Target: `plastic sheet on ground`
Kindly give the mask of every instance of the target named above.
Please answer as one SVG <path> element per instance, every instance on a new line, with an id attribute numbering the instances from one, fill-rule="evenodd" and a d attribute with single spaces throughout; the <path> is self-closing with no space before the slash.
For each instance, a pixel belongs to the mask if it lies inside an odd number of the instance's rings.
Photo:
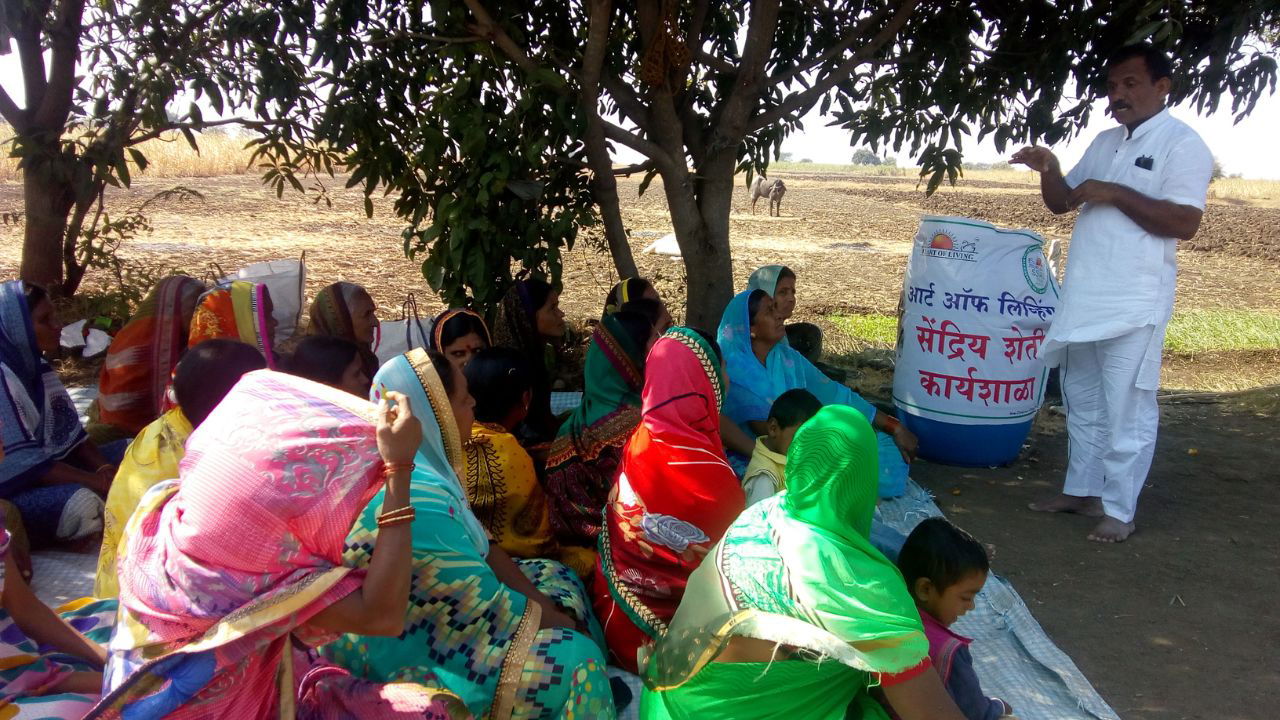
<path id="1" fill-rule="evenodd" d="M 954 627 L 957 632 L 973 639 L 970 649 L 984 693 L 1007 701 L 1021 720 L 1119 720 L 1117 714 L 1100 696 L 1070 658 L 1048 637 L 1012 585 L 993 572 L 975 602 L 976 608 L 958 620 Z M 881 502 L 878 512 L 884 523 L 905 534 L 926 517 L 943 515 L 931 496 L 913 480 L 908 480 L 906 494 L 899 498 Z"/>

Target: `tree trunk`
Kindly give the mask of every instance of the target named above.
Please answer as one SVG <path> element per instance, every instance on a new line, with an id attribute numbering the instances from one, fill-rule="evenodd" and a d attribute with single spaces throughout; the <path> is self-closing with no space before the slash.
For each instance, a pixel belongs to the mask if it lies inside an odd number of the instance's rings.
<path id="1" fill-rule="evenodd" d="M 733 280 L 728 225 L 733 186 L 733 164 L 729 162 L 727 178 L 711 178 L 707 176 L 708 170 L 723 174 L 721 164 L 710 164 L 698 171 L 703 183 L 702 192 L 696 192 L 691 175 L 686 171 L 675 178 L 663 177 L 670 213 L 687 274 L 687 302 L 685 324 L 714 332 L 718 326 L 724 309 L 733 294 Z"/>
<path id="2" fill-rule="evenodd" d="M 616 179 L 613 174 L 612 161 L 607 148 L 603 128 L 599 117 L 588 117 L 585 146 L 592 175 L 592 191 L 603 221 L 605 237 L 619 278 L 623 279 L 640 276 L 635 262 L 621 215 Z"/>
<path id="3" fill-rule="evenodd" d="M 611 173 L 605 174 L 597 173 L 593 181 L 593 192 L 603 220 L 605 237 L 619 278 L 624 279 L 639 276 L 639 271 L 634 258 L 625 227 L 622 221 L 616 179 Z"/>
<path id="4" fill-rule="evenodd" d="M 55 295 L 63 295 L 64 265 L 63 244 L 68 216 L 73 204 L 72 194 L 66 184 L 55 179 L 51 168 L 46 165 L 36 170 L 28 170 L 23 172 L 25 221 L 23 252 L 20 276 L 24 281 L 41 285 Z M 50 154 L 56 156 L 56 146 Z"/>

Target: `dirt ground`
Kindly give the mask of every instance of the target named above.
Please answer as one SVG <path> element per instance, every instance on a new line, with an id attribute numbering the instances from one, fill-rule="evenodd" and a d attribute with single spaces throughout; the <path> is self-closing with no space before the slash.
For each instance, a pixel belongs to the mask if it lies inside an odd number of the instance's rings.
<path id="1" fill-rule="evenodd" d="M 1212 402 L 1168 402 L 1163 405 L 1156 455 L 1136 520 L 1139 532 L 1120 546 L 1101 546 L 1084 539 L 1095 520 L 1078 516 L 1038 514 L 1025 509 L 1028 502 L 1059 489 L 1067 458 L 1063 419 L 1043 413 L 1027 454 L 1008 468 L 969 470 L 924 463 L 912 467 L 912 476 L 933 492 L 946 515 L 997 550 L 992 569 L 1014 584 L 1046 631 L 1073 660 L 1123 719 L 1259 720 L 1276 717 L 1280 697 L 1280 664 L 1276 663 L 1280 624 L 1272 604 L 1280 588 L 1275 572 L 1280 560 L 1280 535 L 1274 522 L 1280 511 L 1280 450 L 1275 443 L 1280 412 L 1280 390 L 1271 387 Z"/>
<path id="2" fill-rule="evenodd" d="M 1066 462 L 1063 419 L 1044 411 L 1024 458 L 1008 468 L 967 470 L 921 463 L 912 474 L 936 493 L 944 512 L 998 550 L 994 570 L 1010 579 L 1043 625 L 1123 718 L 1271 718 L 1280 702 L 1280 618 L 1270 605 L 1279 593 L 1280 537 L 1273 520 L 1280 511 L 1280 390 L 1265 387 L 1242 395 L 1204 397 L 1180 391 L 1216 388 L 1225 380 L 1257 386 L 1280 383 L 1280 351 L 1253 351 L 1166 357 L 1163 382 L 1174 394 L 1163 404 L 1160 442 L 1137 520 L 1140 532 L 1120 547 L 1102 547 L 1085 541 L 1089 519 L 1032 514 L 1025 503 L 1059 487 Z M 737 285 L 758 265 L 785 261 L 801 277 L 798 319 L 817 320 L 836 336 L 825 316 L 834 313 L 894 313 L 910 241 L 922 213 L 964 215 L 1067 239 L 1073 218 L 1044 211 L 1033 186 L 971 181 L 925 200 L 908 179 L 781 173 L 789 187 L 779 219 L 751 213 L 744 191 L 736 202 L 731 223 Z M 200 274 L 232 270 L 252 261 L 308 255 L 308 294 L 341 278 L 370 288 L 384 320 L 397 318 L 406 293 L 415 292 L 425 311 L 439 310 L 415 264 L 401 255 L 400 228 L 386 200 L 375 201 L 376 217 L 366 220 L 358 193 L 337 191 L 332 209 L 295 194 L 278 199 L 250 175 L 181 181 L 205 195 L 203 200 L 159 207 L 153 213 L 154 232 L 129 244 L 126 255 Z M 1271 265 L 1280 255 L 1267 232 L 1280 218 L 1278 209 L 1213 202 L 1197 240 L 1181 245 L 1178 308 L 1280 309 L 1280 273 Z M 595 251 L 588 237 L 566 256 L 564 305 L 573 320 L 596 314 L 614 277 L 607 257 Z M 636 252 L 671 229 L 658 182 L 637 199 L 638 177 L 621 181 L 626 219 Z M 685 272 L 680 262 L 647 253 L 636 258 L 677 312 Z M 19 230 L 0 225 L 0 277 L 15 276 L 21 247 Z M 120 207 L 140 202 L 178 181 L 142 181 L 112 200 Z M 888 373 L 863 367 L 858 388 L 881 400 Z M 20 187 L 0 183 L 0 210 L 20 208 Z"/>

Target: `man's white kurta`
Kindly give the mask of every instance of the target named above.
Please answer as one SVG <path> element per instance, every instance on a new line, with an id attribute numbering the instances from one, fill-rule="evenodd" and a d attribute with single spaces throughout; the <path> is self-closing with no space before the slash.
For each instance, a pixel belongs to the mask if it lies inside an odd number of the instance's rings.
<path id="1" fill-rule="evenodd" d="M 1112 339 L 1149 325 L 1155 328 L 1136 383 L 1140 389 L 1154 390 L 1158 386 L 1161 354 L 1165 330 L 1172 313 L 1176 281 L 1176 240 L 1147 232 L 1115 206 L 1089 203 L 1080 210 L 1070 244 L 1062 303 L 1046 337 L 1044 355 L 1051 365 L 1057 365 L 1067 344 Z M 1093 141 L 1078 164 L 1064 177 L 1072 189 L 1091 179 L 1121 184 L 1151 198 L 1203 209 L 1213 167 L 1212 153 L 1194 130 L 1164 110 L 1140 125 L 1130 137 L 1124 125 L 1104 131 Z"/>

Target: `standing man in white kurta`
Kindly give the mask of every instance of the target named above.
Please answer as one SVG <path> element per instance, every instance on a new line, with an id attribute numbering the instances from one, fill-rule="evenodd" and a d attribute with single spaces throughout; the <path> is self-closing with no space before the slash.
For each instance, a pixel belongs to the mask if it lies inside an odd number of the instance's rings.
<path id="1" fill-rule="evenodd" d="M 1042 197 L 1054 214 L 1081 208 L 1071 238 L 1062 305 L 1049 330 L 1042 353 L 1050 365 L 1060 364 L 1069 438 L 1068 470 L 1062 493 L 1030 505 L 1035 511 L 1080 513 L 1102 518 L 1088 538 L 1100 542 L 1122 542 L 1133 533 L 1137 500 L 1145 482 L 1154 451 L 1159 414 L 1156 398 L 1164 337 L 1174 303 L 1177 239 L 1191 239 L 1199 228 L 1214 160 L 1207 146 L 1189 126 L 1171 116 L 1165 106 L 1172 82 L 1169 57 L 1145 44 L 1123 47 L 1108 63 L 1106 87 L 1110 113 L 1122 126 L 1099 133 L 1080 161 L 1064 178 L 1055 155 L 1043 147 L 1025 147 L 1010 159 L 1040 172 Z"/>

